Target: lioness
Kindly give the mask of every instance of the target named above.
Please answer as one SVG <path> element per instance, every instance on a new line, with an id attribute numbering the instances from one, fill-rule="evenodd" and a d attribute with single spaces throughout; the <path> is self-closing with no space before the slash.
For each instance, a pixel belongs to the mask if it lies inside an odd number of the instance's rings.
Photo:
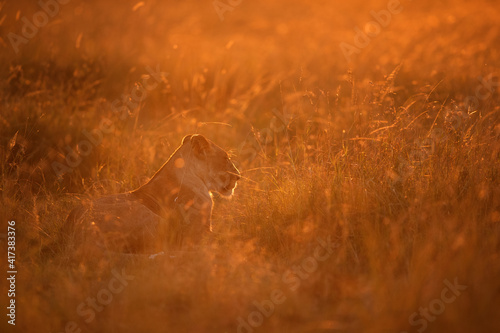
<path id="1" fill-rule="evenodd" d="M 211 232 L 212 192 L 216 192 L 226 197 L 232 196 L 237 183 L 240 178 L 240 173 L 224 150 L 201 135 L 185 135 L 181 144 L 165 163 L 146 184 L 131 192 L 107 196 L 92 201 L 73 210 L 70 214 L 65 226 L 71 228 L 70 233 L 74 247 L 91 247 L 125 253 L 150 253 L 161 250 L 162 239 L 160 230 L 177 233 L 182 244 L 195 245 L 202 235 Z M 177 225 L 177 228 L 165 227 L 169 224 Z"/>

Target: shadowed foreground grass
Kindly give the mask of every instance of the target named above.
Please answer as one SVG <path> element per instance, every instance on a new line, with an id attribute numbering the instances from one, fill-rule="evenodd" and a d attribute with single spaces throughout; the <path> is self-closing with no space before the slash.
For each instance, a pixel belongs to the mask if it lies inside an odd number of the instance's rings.
<path id="1" fill-rule="evenodd" d="M 164 1 L 72 2 L 60 7 L 59 13 L 15 54 L 6 33 L 21 33 L 23 14 L 30 18 L 39 8 L 36 4 L 6 3 L 1 8 L 1 34 L 0 133 L 2 232 L 7 229 L 7 221 L 16 220 L 17 291 L 16 332 L 282 332 L 497 332 L 500 303 L 500 128 L 498 48 L 500 33 L 497 28 L 498 4 L 486 0 L 473 4 L 423 1 L 402 3 L 402 10 L 347 62 L 339 46 L 342 42 L 354 44 L 355 29 L 374 19 L 369 12 L 387 9 L 387 1 L 354 1 L 348 3 L 242 2 L 220 20 L 211 3 Z M 215 241 L 183 256 L 127 259 L 105 256 L 100 266 L 66 261 L 68 254 L 43 250 L 64 247 L 57 235 L 69 212 L 81 200 L 135 189 L 152 175 L 188 133 L 200 133 L 229 150 L 244 175 L 231 201 L 215 197 L 214 224 Z M 1 330 L 14 329 L 3 318 Z M 5 310 L 7 298 L 2 290 L 1 303 Z"/>

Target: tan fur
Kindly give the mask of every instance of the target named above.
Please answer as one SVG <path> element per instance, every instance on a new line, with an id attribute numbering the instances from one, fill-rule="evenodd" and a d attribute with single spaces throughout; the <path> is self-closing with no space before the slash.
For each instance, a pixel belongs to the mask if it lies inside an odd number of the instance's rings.
<path id="1" fill-rule="evenodd" d="M 227 197 L 232 195 L 240 174 L 225 151 L 201 135 L 189 135 L 184 138 L 180 147 L 173 153 L 169 159 L 146 184 L 131 192 L 107 196 L 92 201 L 77 208 L 71 212 L 67 222 L 68 231 L 76 247 L 132 253 L 150 253 L 164 249 L 166 243 L 193 246 L 197 244 L 203 235 L 211 233 L 212 191 Z"/>

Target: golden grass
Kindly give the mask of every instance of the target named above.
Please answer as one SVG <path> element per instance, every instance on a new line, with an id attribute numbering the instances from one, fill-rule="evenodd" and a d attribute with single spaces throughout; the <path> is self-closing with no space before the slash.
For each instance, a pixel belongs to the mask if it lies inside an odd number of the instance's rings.
<path id="1" fill-rule="evenodd" d="M 499 8 L 495 1 L 456 4 L 450 1 L 402 2 L 403 10 L 347 63 L 338 44 L 353 43 L 354 28 L 373 20 L 369 13 L 387 8 L 387 0 L 309 3 L 297 1 L 243 1 L 220 20 L 210 1 L 156 1 L 70 2 L 15 54 L 6 35 L 10 32 L 21 33 L 23 15 L 30 18 L 39 9 L 36 4 L 4 3 L 0 12 L 1 52 L 0 133 L 2 232 L 11 218 L 17 221 L 17 332 L 62 332 L 71 320 L 83 332 L 237 332 L 239 317 L 246 319 L 278 289 L 287 297 L 259 327 L 250 328 L 256 332 L 402 332 L 423 328 L 422 324 L 410 326 L 409 317 L 441 297 L 445 279 L 468 287 L 433 320 L 427 320 L 426 332 L 495 332 L 499 330 L 500 288 L 500 100 L 496 83 L 489 92 L 477 77 L 498 81 Z M 46 246 L 61 247 L 56 237 L 69 211 L 79 200 L 134 189 L 144 182 L 169 156 L 184 135 L 199 132 L 232 152 L 244 177 L 230 202 L 217 198 L 214 213 L 215 242 L 200 253 L 188 253 L 182 258 L 159 257 L 154 260 L 111 260 L 101 267 L 66 262 L 65 255 L 43 251 Z M 51 165 L 55 162 L 65 164 L 66 146 L 76 151 L 86 132 L 97 130 L 105 117 L 114 127 L 74 169 L 58 178 Z M 89 322 L 76 311 L 79 304 L 109 288 L 115 270 L 135 277 Z M 146 66 L 167 73 L 130 114 L 113 113 L 112 101 L 130 95 L 148 73 Z M 309 267 L 319 239 L 330 237 L 335 246 L 329 258 Z M 301 264 L 312 271 L 292 280 Z M 13 328 L 3 318 L 0 325 L 2 331 Z M 1 305 L 7 299 L 2 290 Z"/>

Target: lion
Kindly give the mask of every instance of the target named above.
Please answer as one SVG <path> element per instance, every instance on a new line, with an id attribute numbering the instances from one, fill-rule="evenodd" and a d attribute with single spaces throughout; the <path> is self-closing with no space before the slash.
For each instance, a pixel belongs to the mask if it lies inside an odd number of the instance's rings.
<path id="1" fill-rule="evenodd" d="M 184 136 L 181 144 L 162 167 L 158 170 L 148 182 L 136 189 L 129 192 L 101 197 L 75 208 L 69 215 L 65 227 L 75 247 L 91 247 L 118 253 L 156 253 L 164 249 L 165 242 L 173 242 L 177 249 L 196 246 L 202 237 L 211 233 L 212 229 L 211 217 L 213 204 L 212 193 L 216 192 L 225 197 L 231 197 L 241 175 L 231 160 L 227 152 L 203 136 L 198 134 Z"/>

